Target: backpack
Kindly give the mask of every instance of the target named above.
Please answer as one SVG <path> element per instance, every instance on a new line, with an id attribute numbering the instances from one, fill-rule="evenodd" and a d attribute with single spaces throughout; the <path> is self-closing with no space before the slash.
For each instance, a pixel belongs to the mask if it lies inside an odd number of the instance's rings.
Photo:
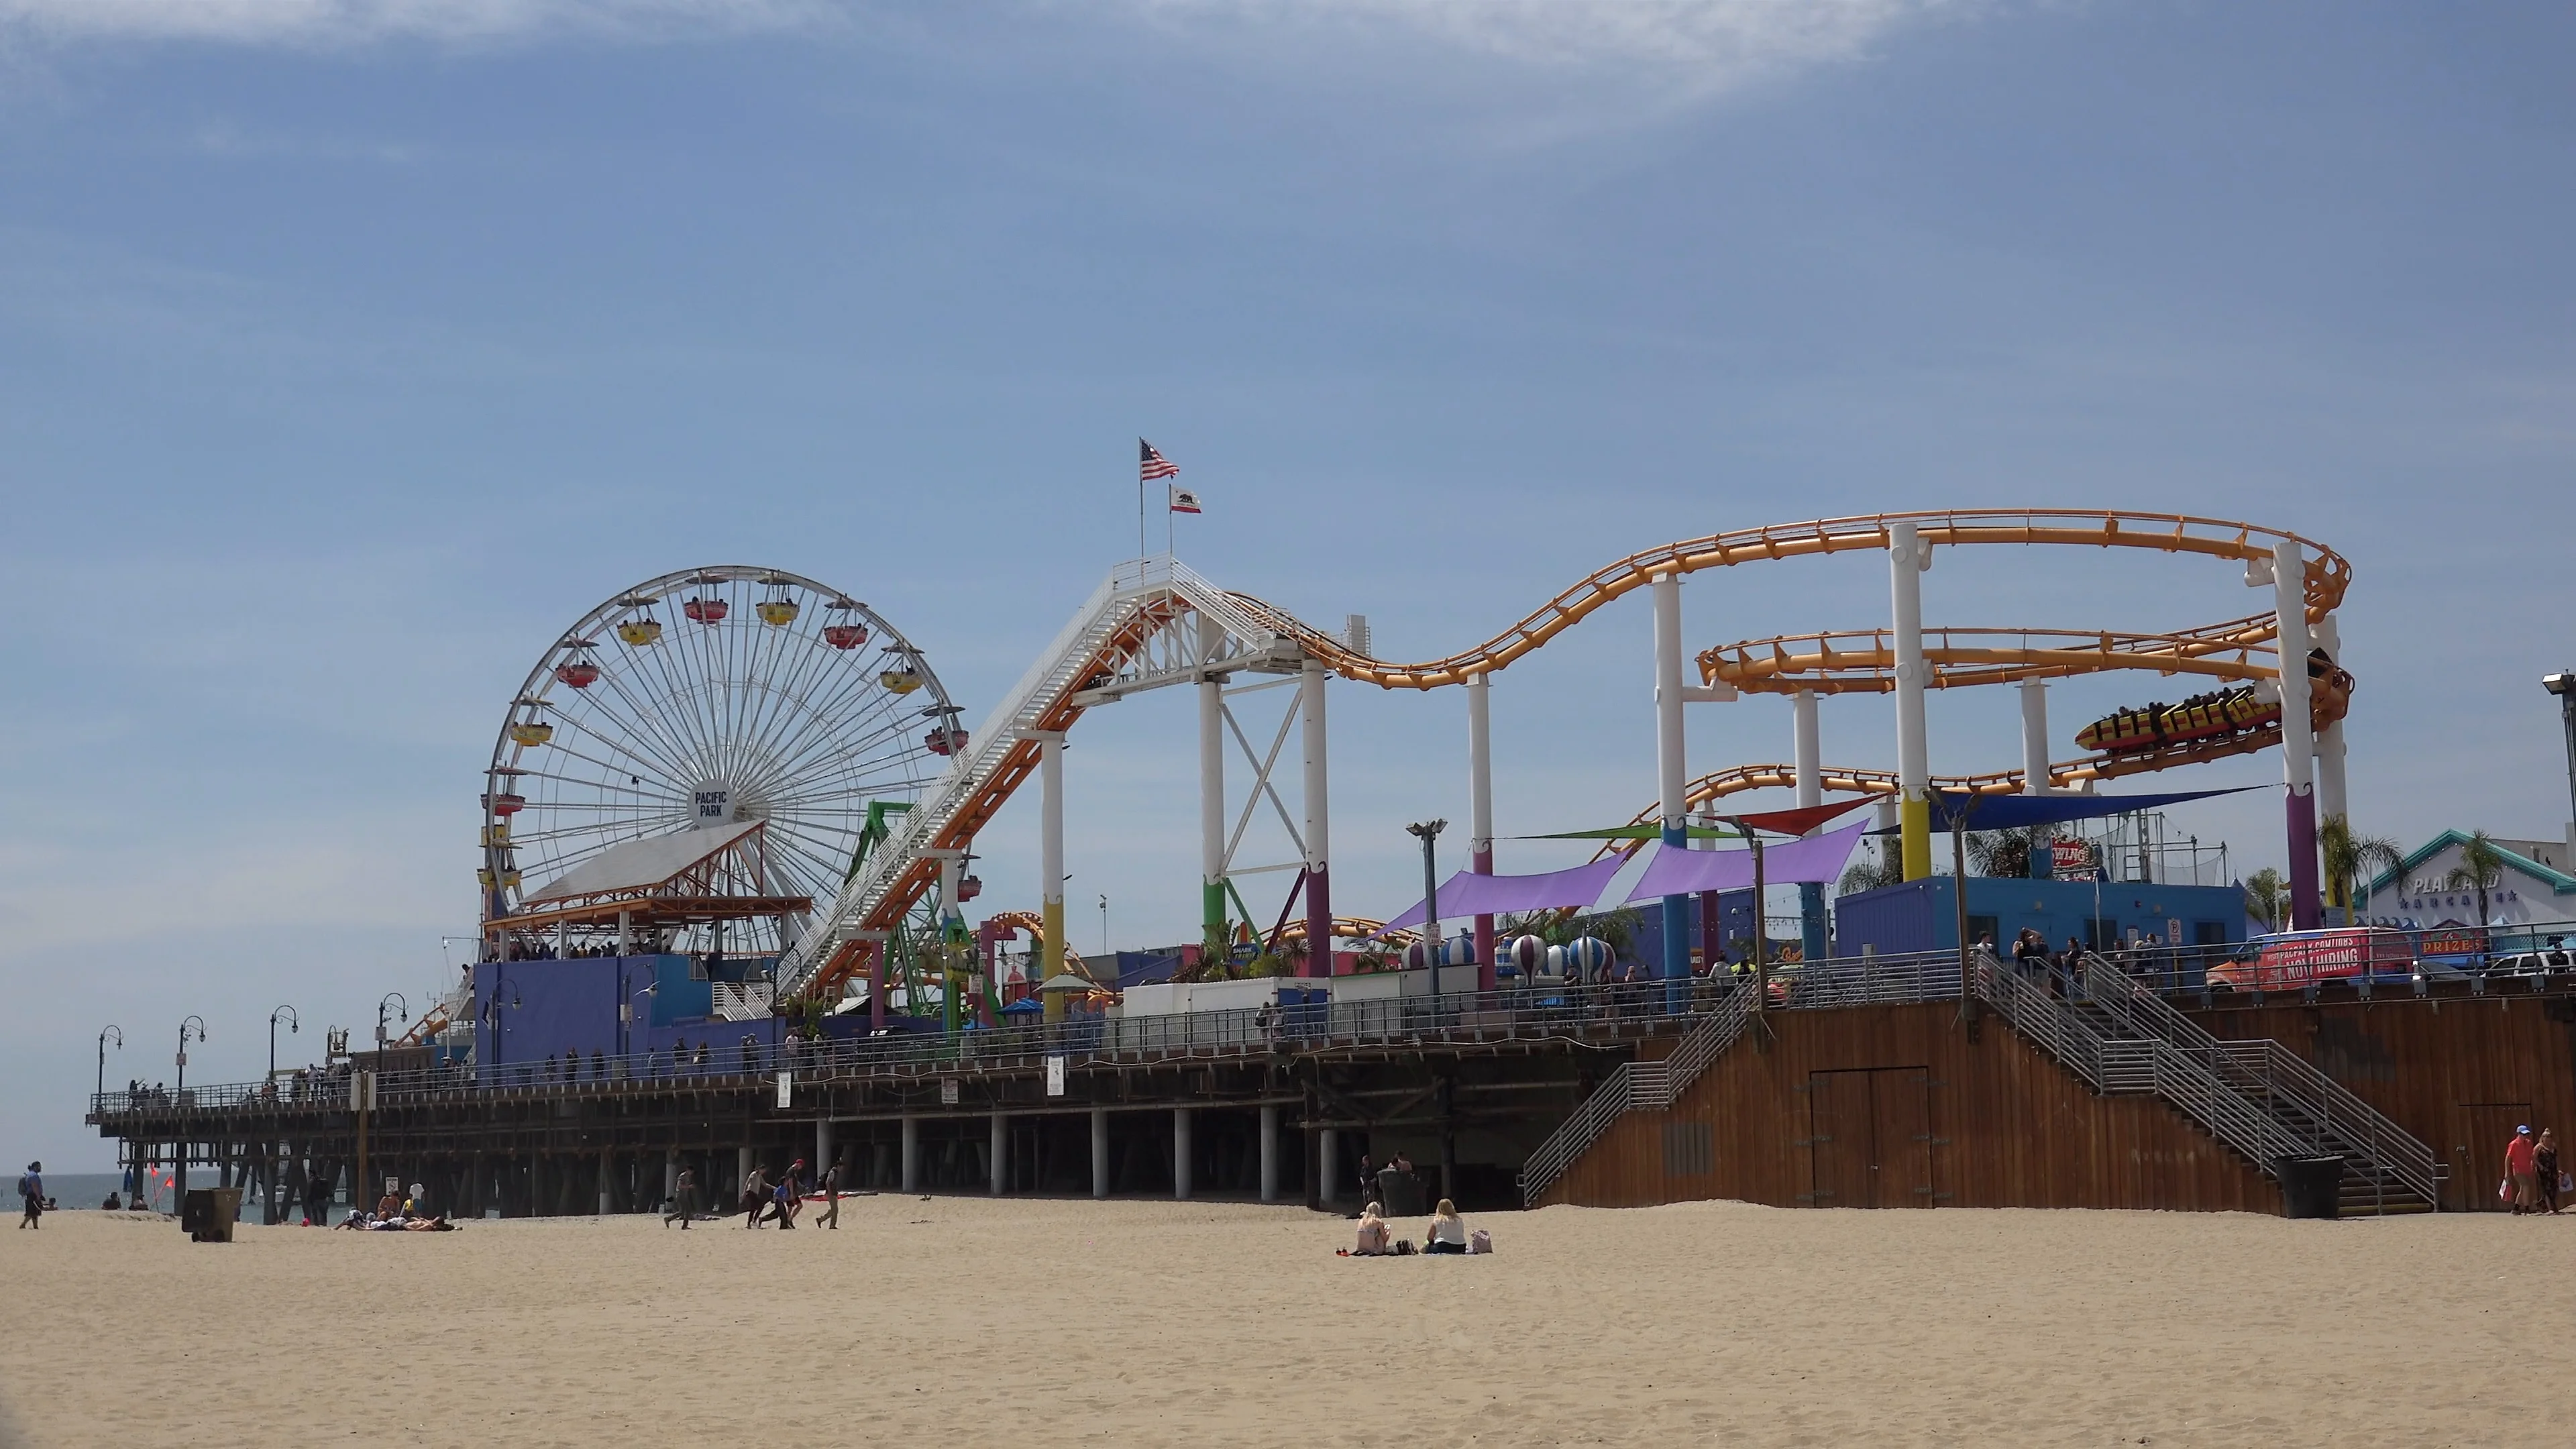
<path id="1" fill-rule="evenodd" d="M 1490 1254 L 1494 1251 L 1489 1232 L 1482 1230 L 1471 1231 L 1467 1252 L 1472 1255 Z"/>

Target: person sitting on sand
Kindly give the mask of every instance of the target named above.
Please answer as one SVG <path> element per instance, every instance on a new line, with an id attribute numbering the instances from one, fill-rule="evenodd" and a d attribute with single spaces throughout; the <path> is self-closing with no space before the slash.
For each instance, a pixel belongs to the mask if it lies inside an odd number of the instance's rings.
<path id="1" fill-rule="evenodd" d="M 121 1210 L 120 1196 L 115 1190 L 111 1190 L 104 1202 L 102 1207 L 103 1211 L 113 1212 Z"/>
<path id="2" fill-rule="evenodd" d="M 1451 1199 L 1443 1198 L 1436 1205 L 1424 1251 L 1431 1254 L 1464 1254 L 1468 1252 L 1469 1234 Z"/>
<path id="3" fill-rule="evenodd" d="M 1391 1250 L 1391 1228 L 1382 1215 L 1382 1204 L 1371 1200 L 1363 1208 L 1357 1226 L 1357 1241 L 1352 1255 L 1361 1256 L 1387 1255 Z"/>

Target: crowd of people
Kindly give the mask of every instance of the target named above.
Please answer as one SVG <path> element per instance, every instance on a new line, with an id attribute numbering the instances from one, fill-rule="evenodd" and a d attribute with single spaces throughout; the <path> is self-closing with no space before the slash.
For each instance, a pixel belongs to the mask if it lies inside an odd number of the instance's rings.
<path id="1" fill-rule="evenodd" d="M 423 1184 L 413 1183 L 408 1197 L 394 1190 L 397 1179 L 388 1179 L 388 1188 L 373 1212 L 355 1211 L 334 1230 L 435 1232 L 454 1231 L 457 1227 L 445 1215 L 432 1213 L 425 1208 L 426 1189 Z"/>

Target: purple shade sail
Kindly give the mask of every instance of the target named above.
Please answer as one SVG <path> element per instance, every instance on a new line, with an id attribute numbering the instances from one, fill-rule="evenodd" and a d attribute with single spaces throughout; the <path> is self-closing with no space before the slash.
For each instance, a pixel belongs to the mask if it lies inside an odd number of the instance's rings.
<path id="1" fill-rule="evenodd" d="M 1440 917 L 1445 923 L 1475 916 L 1593 905 L 1626 861 L 1616 855 L 1586 865 L 1550 873 L 1523 876 L 1479 875 L 1461 871 L 1440 885 L 1437 896 Z M 1418 903 L 1384 927 L 1387 931 L 1418 926 L 1426 919 L 1422 903 Z"/>
<path id="2" fill-rule="evenodd" d="M 1632 903 L 1669 895 L 1747 889 L 1754 883 L 1751 850 L 1691 851 L 1664 847 L 1659 852 L 1626 900 Z M 1764 884 L 1830 883 L 1839 879 L 1869 824 L 1865 821 L 1831 833 L 1764 847 Z"/>

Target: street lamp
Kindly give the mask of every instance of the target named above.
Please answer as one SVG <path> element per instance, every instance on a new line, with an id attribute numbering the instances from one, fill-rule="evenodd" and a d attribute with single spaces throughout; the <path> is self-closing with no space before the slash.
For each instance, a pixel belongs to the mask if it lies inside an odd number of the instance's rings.
<path id="1" fill-rule="evenodd" d="M 121 1031 L 118 1026 L 110 1024 L 99 1032 L 97 1097 L 104 1097 L 104 1059 L 109 1037 L 114 1036 L 117 1048 L 121 1051 L 124 1044 Z"/>
<path id="2" fill-rule="evenodd" d="M 2571 799 L 2571 820 L 2576 820 L 2576 671 L 2563 670 L 2543 677 L 2546 690 L 2560 698 L 2568 759 Z"/>
<path id="3" fill-rule="evenodd" d="M 1426 965 L 1429 971 L 1428 983 L 1430 994 L 1436 1001 L 1440 985 L 1440 958 L 1443 948 L 1436 894 L 1436 872 L 1435 857 L 1436 839 L 1447 823 L 1444 818 L 1408 824 L 1405 830 L 1422 841 L 1424 878 L 1426 891 L 1424 933 Z"/>
<path id="4" fill-rule="evenodd" d="M 187 1063 L 186 1047 L 190 1039 L 190 1031 L 193 1026 L 195 1040 L 202 1044 L 208 1037 L 202 1017 L 192 1014 L 181 1023 L 176 1061 L 178 1089 L 184 1091 L 184 1074 Z"/>
<path id="5" fill-rule="evenodd" d="M 281 1013 L 289 1023 L 291 1033 L 300 1033 L 300 1020 L 291 1006 L 282 1004 L 272 1011 L 269 1021 L 269 1077 L 273 1081 L 276 1073 L 274 1031 Z"/>
<path id="6" fill-rule="evenodd" d="M 1102 959 L 1107 960 L 1109 956 L 1109 898 L 1101 893 L 1098 897 L 1098 907 L 1101 915 L 1102 931 Z"/>
<path id="7" fill-rule="evenodd" d="M 388 1004 L 398 1001 L 402 1003 L 400 1019 L 407 1023 L 409 1014 L 407 998 L 397 991 L 387 993 L 380 999 L 376 1035 L 377 1050 L 381 1052 L 387 1047 L 386 1017 Z"/>

